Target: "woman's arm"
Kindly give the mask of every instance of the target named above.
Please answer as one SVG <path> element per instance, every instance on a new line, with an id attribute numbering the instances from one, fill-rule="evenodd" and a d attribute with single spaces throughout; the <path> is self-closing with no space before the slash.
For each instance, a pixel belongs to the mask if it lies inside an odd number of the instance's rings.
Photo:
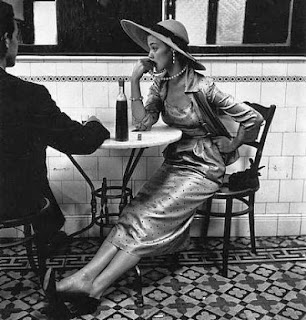
<path id="1" fill-rule="evenodd" d="M 143 103 L 143 98 L 141 94 L 140 83 L 140 79 L 134 78 L 132 76 L 131 81 L 131 99 L 130 97 L 131 102 L 132 114 L 134 121 L 137 123 L 141 122 L 144 118 L 146 114 L 145 109 Z"/>
<path id="2" fill-rule="evenodd" d="M 247 142 L 246 139 L 247 134 L 244 127 L 240 125 L 236 135 L 237 136 L 232 139 L 230 139 L 224 136 L 213 137 L 212 139 L 215 144 L 217 145 L 219 150 L 223 153 L 229 153 L 235 150 L 240 147 L 243 143 Z M 255 139 L 249 140 L 251 141 L 255 140 L 257 136 L 257 133 Z"/>
<path id="3" fill-rule="evenodd" d="M 160 109 L 162 104 L 156 84 L 154 84 L 151 86 L 146 105 L 145 107 L 143 103 L 143 98 L 141 93 L 140 82 L 141 77 L 151 69 L 152 65 L 149 59 L 140 59 L 136 64 L 133 70 L 131 78 L 131 106 L 132 110 L 133 122 L 138 130 L 150 130 L 153 124 L 157 122 L 159 115 Z"/>
<path id="4" fill-rule="evenodd" d="M 210 83 L 208 88 L 207 95 L 208 102 L 216 107 L 221 109 L 225 114 L 229 115 L 232 119 L 240 124 L 236 135 L 233 139 L 229 139 L 225 137 L 215 137 L 213 140 L 217 145 L 220 151 L 226 153 L 233 151 L 246 142 L 254 141 L 257 137 L 260 127 L 263 121 L 262 115 L 248 105 L 242 102 L 236 102 L 232 96 L 228 94 L 224 93 L 216 87 L 214 83 Z"/>

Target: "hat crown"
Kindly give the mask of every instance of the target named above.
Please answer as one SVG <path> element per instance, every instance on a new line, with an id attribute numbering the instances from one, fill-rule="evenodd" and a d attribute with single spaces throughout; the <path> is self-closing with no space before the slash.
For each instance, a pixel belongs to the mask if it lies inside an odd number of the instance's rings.
<path id="1" fill-rule="evenodd" d="M 189 44 L 189 39 L 188 34 L 186 29 L 182 23 L 176 20 L 170 19 L 166 20 L 164 20 L 158 23 L 157 24 L 172 32 L 175 35 L 183 40 L 188 44 Z"/>

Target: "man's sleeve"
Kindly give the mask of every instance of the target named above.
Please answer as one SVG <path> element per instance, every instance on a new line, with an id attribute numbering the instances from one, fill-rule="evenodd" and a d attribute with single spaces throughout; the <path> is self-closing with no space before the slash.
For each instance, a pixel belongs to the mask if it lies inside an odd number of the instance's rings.
<path id="1" fill-rule="evenodd" d="M 33 89 L 33 94 L 30 99 L 29 110 L 30 123 L 33 129 L 46 140 L 46 144 L 64 153 L 71 154 L 89 154 L 93 152 L 110 136 L 109 132 L 102 124 L 97 121 L 88 122 L 85 126 L 73 120 L 66 114 L 60 111 L 60 110 L 52 99 L 48 91 L 44 86 L 36 85 Z"/>

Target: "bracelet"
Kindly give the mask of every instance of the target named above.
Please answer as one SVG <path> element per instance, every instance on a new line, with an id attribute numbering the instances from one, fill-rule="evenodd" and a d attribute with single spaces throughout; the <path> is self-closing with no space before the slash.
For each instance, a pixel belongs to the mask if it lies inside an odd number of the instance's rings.
<path id="1" fill-rule="evenodd" d="M 130 97 L 130 99 L 132 102 L 135 101 L 143 101 L 143 97 L 141 96 L 137 97 L 139 98 Z"/>

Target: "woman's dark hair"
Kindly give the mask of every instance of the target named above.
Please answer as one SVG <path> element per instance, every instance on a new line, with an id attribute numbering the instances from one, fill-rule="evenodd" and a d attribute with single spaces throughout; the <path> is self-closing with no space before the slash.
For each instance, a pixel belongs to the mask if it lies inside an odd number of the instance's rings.
<path id="1" fill-rule="evenodd" d="M 0 0 L 0 58 L 4 57 L 7 51 L 7 48 L 5 44 L 5 39 L 4 35 L 7 33 L 8 38 L 12 39 L 11 38 L 15 28 L 14 21 L 14 13 L 13 8 L 11 5 Z"/>
<path id="2" fill-rule="evenodd" d="M 180 64 L 180 65 L 184 67 L 186 65 L 190 62 L 190 59 L 189 59 L 185 56 L 182 54 L 178 52 L 176 52 L 176 57 L 178 60 Z"/>
<path id="3" fill-rule="evenodd" d="M 189 51 L 188 43 L 184 41 L 185 40 L 178 36 L 177 36 L 171 31 L 167 29 L 160 25 L 155 25 L 150 29 L 161 34 L 167 37 L 171 38 L 172 42 L 176 44 L 180 49 L 186 52 L 190 52 Z M 182 54 L 178 52 L 176 52 L 176 57 L 178 60 L 181 66 L 184 66 L 188 64 L 190 60 L 185 56 Z"/>

